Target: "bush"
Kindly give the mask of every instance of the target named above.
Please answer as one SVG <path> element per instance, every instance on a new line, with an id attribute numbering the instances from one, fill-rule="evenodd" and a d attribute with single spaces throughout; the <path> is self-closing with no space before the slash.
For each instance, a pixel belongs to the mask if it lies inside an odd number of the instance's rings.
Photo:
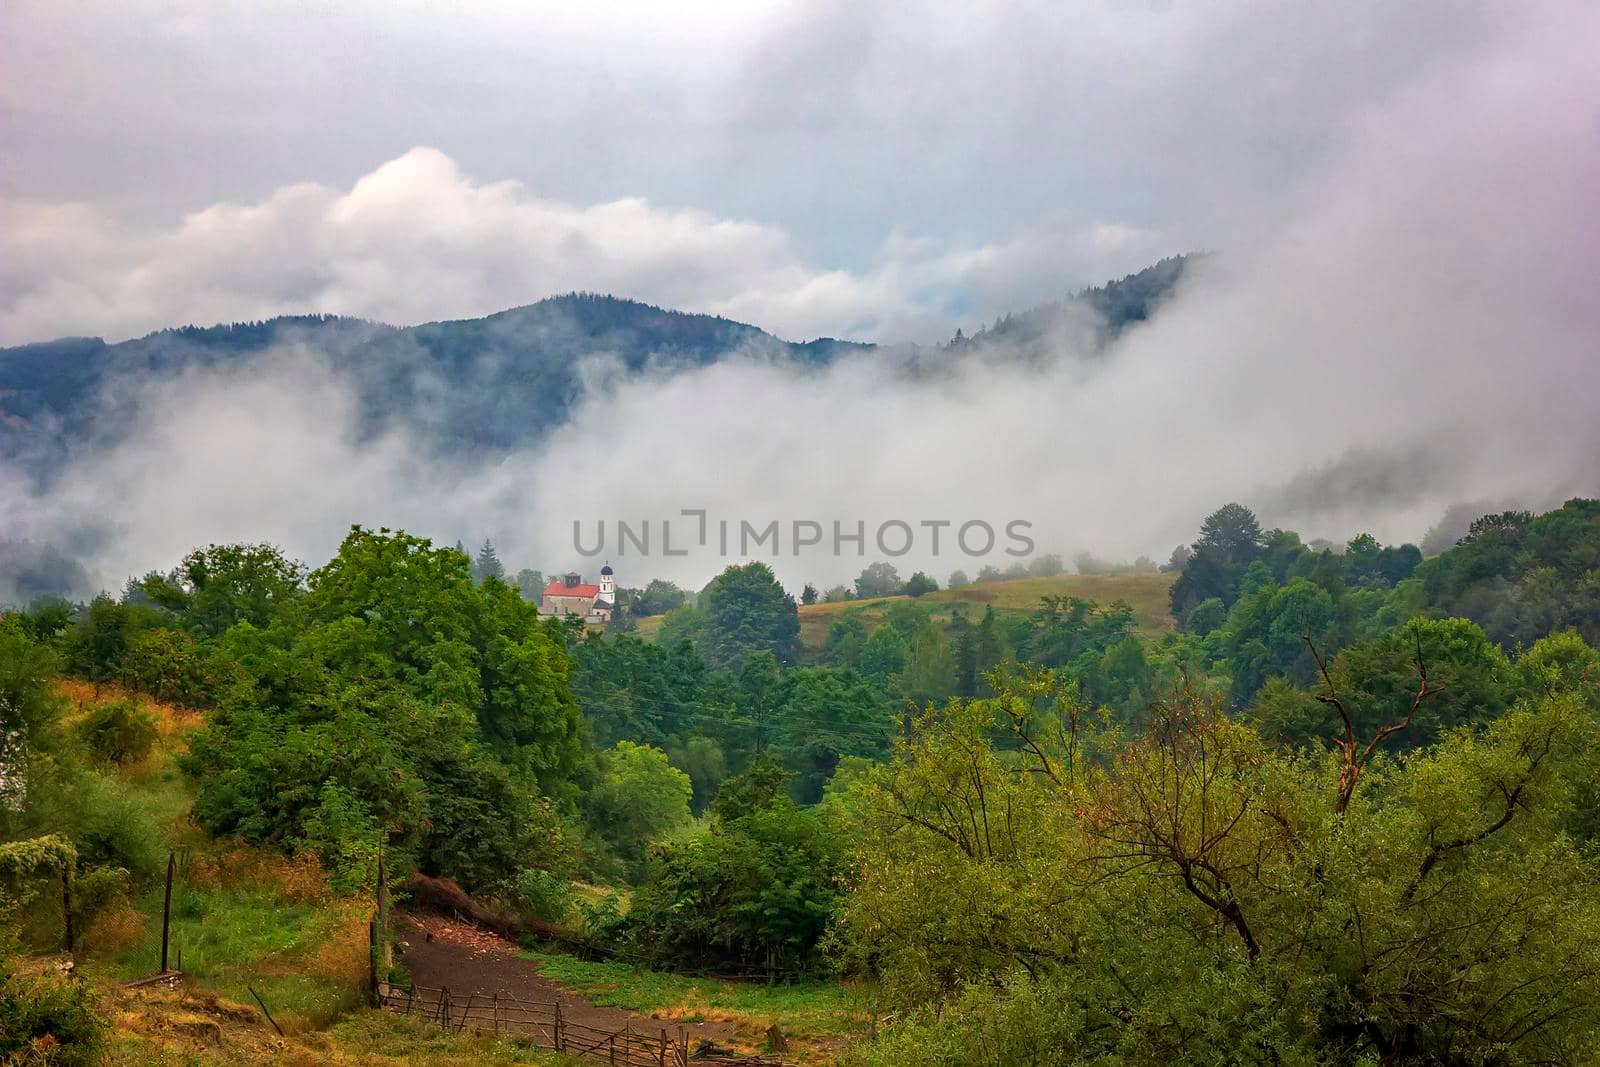
<path id="1" fill-rule="evenodd" d="M 519 872 L 514 881 L 514 891 L 517 902 L 535 917 L 554 924 L 562 924 L 567 920 L 571 907 L 571 896 L 570 885 L 567 879 L 551 871 L 529 868 Z"/>
<path id="2" fill-rule="evenodd" d="M 821 965 L 819 945 L 833 913 L 843 861 L 841 841 L 815 812 L 797 808 L 787 793 L 787 773 L 768 760 L 760 760 L 750 771 L 725 783 L 712 807 L 713 830 L 657 847 L 649 881 L 635 893 L 626 923 L 635 948 L 670 964 L 805 970 Z"/>
<path id="3" fill-rule="evenodd" d="M 155 717 L 132 701 L 117 701 L 96 706 L 76 726 L 76 734 L 95 759 L 103 763 L 122 765 L 139 762 L 149 755 L 157 737 Z"/>
<path id="4" fill-rule="evenodd" d="M 0 1062 L 23 1064 L 42 1063 L 68 1065 L 95 1063 L 107 1029 L 107 1022 L 93 1010 L 90 986 L 85 982 L 50 977 L 22 978 L 10 970 L 0 954 Z"/>

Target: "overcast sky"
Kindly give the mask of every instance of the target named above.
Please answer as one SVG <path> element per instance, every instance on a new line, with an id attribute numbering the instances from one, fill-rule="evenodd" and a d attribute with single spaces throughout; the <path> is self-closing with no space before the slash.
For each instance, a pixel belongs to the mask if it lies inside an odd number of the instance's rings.
<path id="1" fill-rule="evenodd" d="M 0 11 L 0 344 L 85 332 L 117 339 L 173 324 L 324 310 L 406 323 L 489 312 L 581 287 L 742 318 L 786 335 L 928 341 L 1185 249 L 1229 247 L 1242 217 L 1268 221 L 1367 114 L 1441 71 L 1481 62 L 1518 36 L 1575 17 L 1574 4 L 1313 4 L 558 4 L 83 2 L 7 0 Z"/>

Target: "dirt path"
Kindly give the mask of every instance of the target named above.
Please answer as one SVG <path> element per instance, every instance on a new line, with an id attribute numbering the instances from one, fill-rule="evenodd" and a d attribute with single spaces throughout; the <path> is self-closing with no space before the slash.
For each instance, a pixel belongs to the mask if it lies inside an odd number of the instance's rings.
<path id="1" fill-rule="evenodd" d="M 543 975 L 537 963 L 521 956 L 516 945 L 474 926 L 439 916 L 422 914 L 397 917 L 397 954 L 417 986 L 449 989 L 453 999 L 462 1000 L 472 993 L 501 993 L 532 1001 L 559 1002 L 564 1019 L 601 1030 L 620 1030 L 630 1023 L 642 1033 L 652 1033 L 662 1026 L 675 1030 L 681 1024 L 693 1039 L 721 1040 L 727 1036 L 724 1027 L 716 1023 L 685 1022 L 663 1017 L 647 1017 L 616 1008 L 601 1006 L 561 988 Z"/>

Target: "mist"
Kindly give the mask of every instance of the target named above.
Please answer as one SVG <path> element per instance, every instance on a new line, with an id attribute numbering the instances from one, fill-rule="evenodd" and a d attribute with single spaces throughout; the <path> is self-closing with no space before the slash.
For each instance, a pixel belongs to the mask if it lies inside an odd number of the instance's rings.
<path id="1" fill-rule="evenodd" d="M 733 559 L 693 543 L 683 509 L 703 509 L 712 522 L 780 523 L 780 554 L 758 550 L 792 589 L 843 582 L 880 557 L 870 531 L 894 519 L 920 530 L 913 549 L 893 563 L 938 577 L 1008 558 L 975 559 L 954 550 L 948 530 L 936 556 L 918 524 L 1027 521 L 1037 552 L 1164 559 L 1218 505 L 1234 499 L 1256 508 L 1264 523 L 1342 542 L 1364 530 L 1387 542 L 1416 541 L 1464 500 L 1541 506 L 1600 491 L 1600 213 L 1600 75 L 1588 47 L 1600 25 L 1589 11 L 1581 27 L 1529 24 L 1491 51 L 1439 66 L 1345 117 L 1332 148 L 1279 198 L 1241 197 L 1212 212 L 1200 235 L 1207 249 L 1160 312 L 1098 352 L 1087 348 L 1082 329 L 1064 329 L 1042 363 L 992 347 L 964 356 L 923 349 L 914 368 L 896 351 L 863 352 L 817 370 L 736 352 L 698 371 L 624 374 L 597 351 L 572 417 L 538 448 L 451 464 L 434 459 L 401 422 L 374 434 L 359 427 L 353 386 L 328 354 L 293 346 L 243 367 L 128 383 L 140 415 L 127 437 L 74 454 L 47 493 L 0 463 L 5 536 L 72 547 L 102 588 L 173 562 L 198 543 L 268 540 L 315 565 L 328 558 L 351 523 L 404 528 L 448 542 L 492 539 L 509 567 L 597 569 L 573 547 L 573 525 L 673 520 L 676 557 L 605 547 L 623 586 L 662 576 L 696 588 Z M 829 541 L 795 556 L 789 538 L 794 521 L 866 526 L 864 549 L 835 556 Z"/>

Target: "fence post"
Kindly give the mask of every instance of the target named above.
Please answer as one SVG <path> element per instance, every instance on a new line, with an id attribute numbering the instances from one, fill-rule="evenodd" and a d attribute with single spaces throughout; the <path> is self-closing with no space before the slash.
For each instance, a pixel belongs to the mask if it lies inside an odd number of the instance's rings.
<path id="1" fill-rule="evenodd" d="M 554 1026 L 556 1051 L 564 1051 L 563 1022 L 560 1002 L 558 999 L 555 1003 L 555 1021 Z"/>
<path id="2" fill-rule="evenodd" d="M 379 980 L 379 957 L 380 949 L 377 915 L 369 920 L 369 996 L 373 1007 L 380 1007 L 382 1004 Z"/>
<path id="3" fill-rule="evenodd" d="M 498 991 L 493 994 L 493 1014 L 494 1030 L 497 1036 L 501 1033 L 501 1027 Z"/>
<path id="4" fill-rule="evenodd" d="M 614 1032 L 608 1036 L 608 1063 L 615 1066 L 616 1060 L 616 1052 L 615 1039 L 616 1035 Z"/>
<path id="5" fill-rule="evenodd" d="M 450 996 L 447 988 L 441 990 L 441 1004 L 440 1008 L 441 1016 L 441 1027 L 448 1032 L 450 1028 Z"/>
<path id="6" fill-rule="evenodd" d="M 71 890 L 72 886 L 73 872 L 69 864 L 62 872 L 62 883 L 65 947 L 68 954 L 73 954 L 75 946 L 75 937 L 72 914 L 73 906 Z"/>
<path id="7" fill-rule="evenodd" d="M 175 853 L 169 850 L 169 861 L 166 874 L 162 926 L 162 942 L 160 968 L 160 973 L 166 973 L 168 969 L 168 955 L 172 888 L 175 869 Z"/>
<path id="8" fill-rule="evenodd" d="M 664 1026 L 660 1030 L 660 1039 L 661 1043 L 659 1051 L 658 1062 L 659 1067 L 666 1067 L 666 1057 L 669 1044 L 667 1032 Z"/>

